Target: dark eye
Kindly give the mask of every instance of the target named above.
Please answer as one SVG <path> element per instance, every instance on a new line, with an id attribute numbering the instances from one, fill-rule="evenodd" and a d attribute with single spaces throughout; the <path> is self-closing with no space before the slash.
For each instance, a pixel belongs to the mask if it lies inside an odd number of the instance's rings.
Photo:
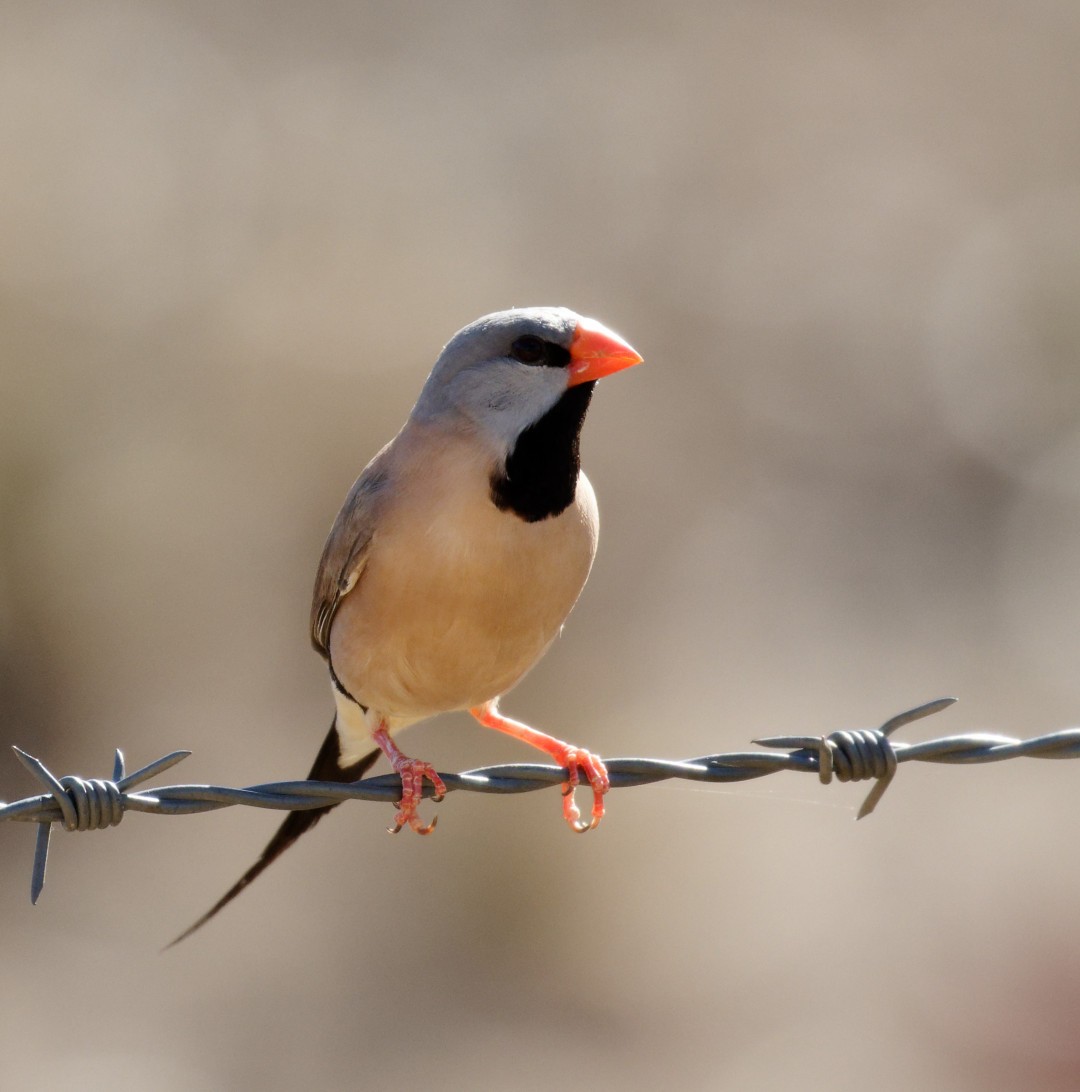
<path id="1" fill-rule="evenodd" d="M 525 364 L 535 364 L 544 360 L 545 354 L 545 343 L 538 337 L 531 335 L 525 335 L 516 339 L 511 346 L 511 356 L 518 361 Z"/>

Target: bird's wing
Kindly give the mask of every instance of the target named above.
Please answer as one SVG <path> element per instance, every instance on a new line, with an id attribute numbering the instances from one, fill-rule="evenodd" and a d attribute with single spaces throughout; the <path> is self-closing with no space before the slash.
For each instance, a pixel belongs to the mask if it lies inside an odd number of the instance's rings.
<path id="1" fill-rule="evenodd" d="M 373 537 L 380 495 L 388 482 L 383 450 L 364 470 L 351 489 L 328 536 L 316 577 L 311 614 L 311 637 L 316 649 L 329 661 L 330 632 L 334 616 L 341 599 L 353 590 L 362 572 Z M 167 946 L 172 947 L 201 927 L 231 901 L 295 841 L 336 805 L 331 804 L 317 808 L 290 812 L 255 863 L 212 908 Z M 381 753 L 376 749 L 347 765 L 341 765 L 341 742 L 336 717 L 308 775 L 308 780 L 347 782 L 360 779 Z"/>
<path id="2" fill-rule="evenodd" d="M 368 466 L 353 485 L 336 519 L 327 539 L 319 565 L 314 588 L 310 622 L 312 644 L 321 655 L 329 660 L 330 631 L 336 611 L 341 601 L 356 585 L 363 570 L 374 534 L 379 501 L 387 486 L 388 478 L 383 459 L 384 450 Z"/>

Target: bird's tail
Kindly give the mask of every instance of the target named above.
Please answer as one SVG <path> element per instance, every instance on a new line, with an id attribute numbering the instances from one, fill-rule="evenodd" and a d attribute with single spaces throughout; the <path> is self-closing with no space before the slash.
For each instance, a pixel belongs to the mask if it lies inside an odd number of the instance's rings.
<path id="1" fill-rule="evenodd" d="M 255 862 L 231 888 L 202 916 L 165 947 L 170 948 L 191 935 L 220 911 L 257 877 L 294 842 L 337 805 L 331 804 L 324 807 L 290 812 Z M 380 751 L 375 749 L 355 762 L 343 767 L 339 765 L 340 741 L 335 718 L 307 777 L 311 780 L 346 783 L 360 779 L 378 758 Z"/>

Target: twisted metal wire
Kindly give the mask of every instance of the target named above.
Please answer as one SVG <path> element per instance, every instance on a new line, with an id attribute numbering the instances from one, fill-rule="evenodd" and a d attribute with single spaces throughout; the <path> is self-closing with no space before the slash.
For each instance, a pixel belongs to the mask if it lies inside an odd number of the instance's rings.
<path id="1" fill-rule="evenodd" d="M 892 741 L 890 735 L 899 728 L 949 707 L 957 699 L 944 697 L 896 715 L 877 728 L 835 732 L 825 736 L 781 736 L 758 739 L 753 743 L 772 750 L 723 753 L 680 761 L 643 758 L 606 759 L 612 789 L 678 779 L 712 783 L 746 781 L 786 770 L 817 774 L 821 783 L 874 780 L 875 784 L 858 811 L 859 820 L 872 812 L 892 781 L 900 763 L 915 761 L 953 764 L 976 764 L 1018 758 L 1068 759 L 1080 757 L 1080 729 L 1069 729 L 1024 740 L 987 733 L 956 735 L 913 744 Z M 117 825 L 128 811 L 173 815 L 200 813 L 237 805 L 283 810 L 307 810 L 350 800 L 399 801 L 402 783 L 395 773 L 346 784 L 311 781 L 274 782 L 240 789 L 205 785 L 176 785 L 136 792 L 134 787 L 182 761 L 191 751 L 175 751 L 127 775 L 122 752 L 116 751 L 112 779 L 56 778 L 41 761 L 14 747 L 16 756 L 46 788 L 48 792 L 0 806 L 0 819 L 38 823 L 38 835 L 31 882 L 31 900 L 35 904 L 43 888 L 52 825 L 58 823 L 69 831 L 95 830 Z M 566 783 L 567 770 L 544 764 L 511 764 L 484 767 L 456 774 L 440 774 L 448 793 L 458 790 L 500 794 L 528 792 Z M 433 796 L 433 788 L 425 783 L 424 796 Z"/>

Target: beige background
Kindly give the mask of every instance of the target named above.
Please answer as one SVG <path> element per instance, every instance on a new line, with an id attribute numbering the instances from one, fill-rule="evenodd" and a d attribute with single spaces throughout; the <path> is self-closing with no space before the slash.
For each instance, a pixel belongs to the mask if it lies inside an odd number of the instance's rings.
<path id="1" fill-rule="evenodd" d="M 743 748 L 754 735 L 865 726 L 945 692 L 963 703 L 903 738 L 985 729 L 1028 736 L 1080 722 L 1080 11 L 1074 2 L 776 3 L 68 3 L 6 2 L 0 49 L 0 738 L 40 754 L 58 773 L 107 774 L 115 745 L 136 765 L 183 746 L 195 755 L 164 780 L 243 784 L 304 774 L 331 714 L 324 670 L 306 642 L 307 595 L 324 534 L 354 474 L 401 423 L 441 343 L 474 316 L 514 304 L 565 304 L 608 322 L 644 352 L 648 365 L 601 384 L 583 443 L 604 516 L 599 565 L 562 641 L 505 704 L 508 712 L 612 754 L 682 757 Z M 158 955 L 254 858 L 275 818 L 248 809 L 174 821 L 137 815 L 109 834 L 58 837 L 42 904 L 27 904 L 32 829 L 0 826 L 0 1063 L 5 1088 L 396 1088 L 1067 1089 L 1080 1082 L 1076 764 L 1017 762 L 976 769 L 906 767 L 872 820 L 852 822 L 864 790 L 788 774 L 726 790 L 673 784 L 616 793 L 598 834 L 571 837 L 552 792 L 506 800 L 452 796 L 434 838 L 386 836 L 389 808 L 357 804 L 335 814 L 198 937 Z M 410 732 L 408 749 L 448 770 L 532 755 L 454 716 Z M 0 798 L 36 791 L 14 759 L 0 757 Z"/>

